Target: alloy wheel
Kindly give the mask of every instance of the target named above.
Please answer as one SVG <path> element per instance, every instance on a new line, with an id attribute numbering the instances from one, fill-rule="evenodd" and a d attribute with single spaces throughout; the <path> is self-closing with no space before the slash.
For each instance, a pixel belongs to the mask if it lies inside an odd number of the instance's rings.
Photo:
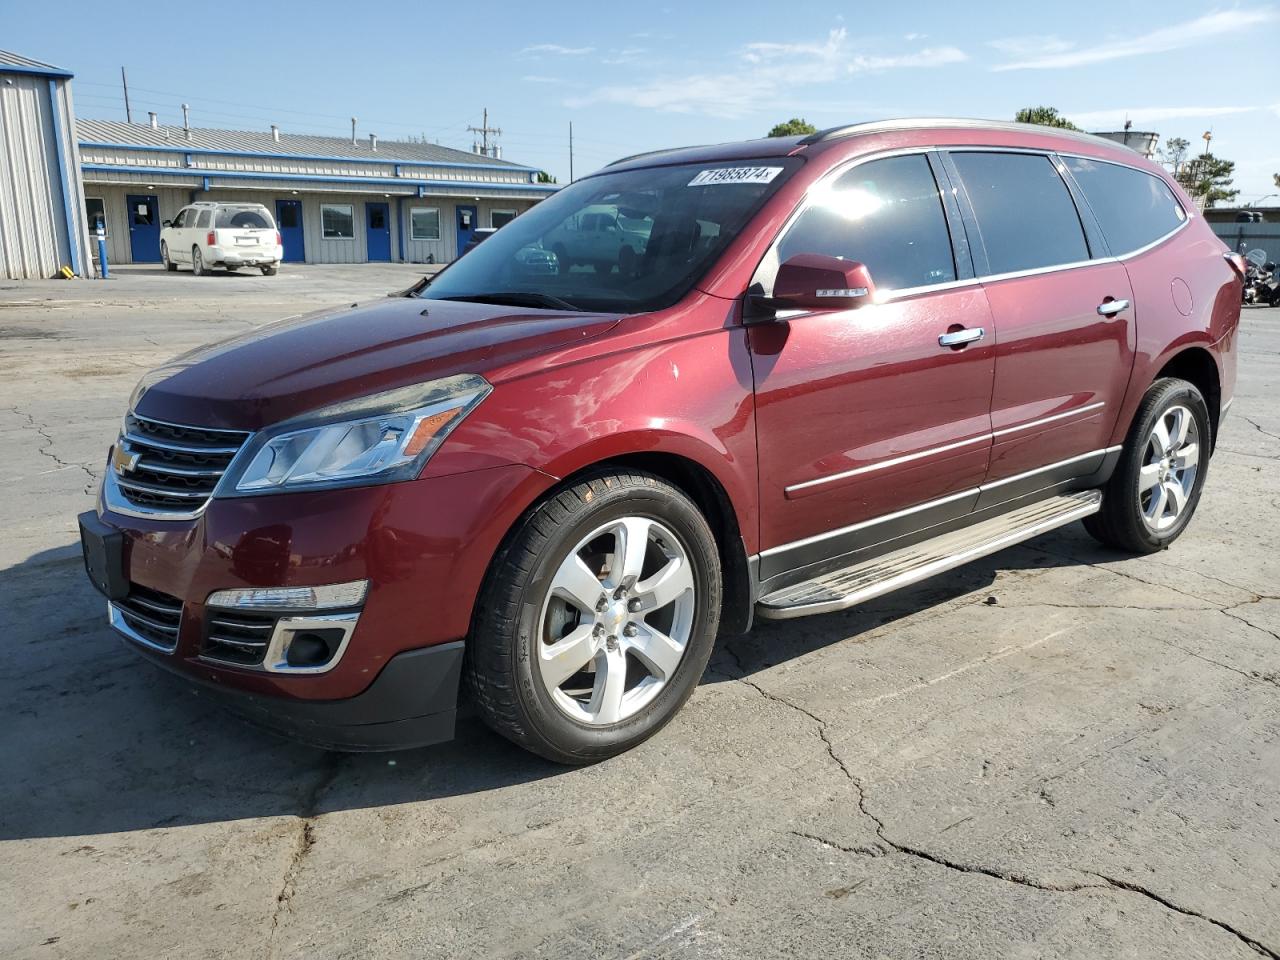
<path id="1" fill-rule="evenodd" d="M 1139 507 L 1145 524 L 1152 532 L 1163 533 L 1175 525 L 1185 511 L 1195 486 L 1200 453 L 1199 429 L 1193 413 L 1184 406 L 1174 406 L 1163 412 L 1156 421 L 1145 446 L 1143 465 L 1140 470 L 1138 487 Z"/>
<path id="2" fill-rule="evenodd" d="M 653 701 L 672 678 L 683 659 L 692 631 L 697 600 L 694 574 L 686 548 L 671 530 L 650 517 L 628 516 L 602 524 L 582 539 L 563 561 L 551 579 L 540 613 L 536 668 L 543 685 L 558 709 L 570 718 L 589 725 L 611 725 L 632 717 Z"/>

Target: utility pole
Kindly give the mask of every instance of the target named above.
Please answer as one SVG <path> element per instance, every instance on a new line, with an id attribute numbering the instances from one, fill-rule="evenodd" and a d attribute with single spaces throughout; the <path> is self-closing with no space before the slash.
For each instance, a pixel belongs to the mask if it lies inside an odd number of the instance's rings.
<path id="1" fill-rule="evenodd" d="M 482 127 L 467 126 L 467 130 L 471 132 L 481 134 L 482 140 L 482 148 L 480 152 L 486 156 L 490 156 L 488 134 L 501 135 L 501 128 L 489 127 L 487 119 L 487 108 L 484 108 L 483 113 Z"/>
<path id="2" fill-rule="evenodd" d="M 127 79 L 124 66 L 122 66 L 121 71 L 124 99 L 126 111 L 126 119 L 128 123 L 132 123 L 131 109 L 127 84 Z"/>
<path id="3" fill-rule="evenodd" d="M 571 121 L 569 123 L 569 182 L 574 183 L 574 160 L 573 137 L 573 125 Z"/>

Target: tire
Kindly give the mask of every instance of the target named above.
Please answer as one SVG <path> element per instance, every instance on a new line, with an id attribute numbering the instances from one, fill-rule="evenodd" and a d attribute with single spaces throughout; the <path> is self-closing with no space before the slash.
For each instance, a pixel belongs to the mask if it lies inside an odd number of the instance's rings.
<path id="1" fill-rule="evenodd" d="M 1167 548 L 1184 531 L 1196 509 L 1207 474 L 1212 438 L 1208 407 L 1200 391 L 1188 381 L 1166 377 L 1155 382 L 1147 392 L 1136 414 L 1115 472 L 1104 488 L 1102 510 L 1083 521 L 1087 531 L 1102 543 L 1131 553 L 1146 554 Z"/>
<path id="2" fill-rule="evenodd" d="M 495 731 L 534 753 L 563 764 L 592 763 L 627 751 L 662 729 L 693 692 L 710 656 L 719 623 L 722 587 L 717 544 L 704 516 L 682 492 L 646 472 L 600 472 L 549 495 L 528 511 L 496 555 L 478 599 L 466 662 L 468 685 L 481 718 Z M 644 551 L 629 554 L 622 534 L 646 545 Z M 627 560 L 621 565 L 612 561 L 619 552 Z"/>
<path id="3" fill-rule="evenodd" d="M 193 245 L 192 252 L 192 271 L 195 276 L 202 276 L 207 275 L 208 269 L 205 265 L 199 247 Z"/>
<path id="4" fill-rule="evenodd" d="M 277 274 L 278 270 L 277 266 L 264 266 L 260 268 L 263 276 L 273 276 Z"/>
<path id="5" fill-rule="evenodd" d="M 162 261 L 165 267 L 168 272 L 177 272 L 177 265 L 170 258 L 167 246 L 167 244 L 162 242 L 161 247 Z"/>
<path id="6" fill-rule="evenodd" d="M 238 267 L 231 265 L 225 265 L 224 270 L 229 274 L 233 274 L 238 271 Z"/>

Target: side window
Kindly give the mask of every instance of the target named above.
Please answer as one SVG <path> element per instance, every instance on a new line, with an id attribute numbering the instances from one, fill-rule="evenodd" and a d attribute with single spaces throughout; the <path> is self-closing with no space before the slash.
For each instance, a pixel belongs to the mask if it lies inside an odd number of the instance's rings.
<path id="1" fill-rule="evenodd" d="M 172 228 L 182 228 L 189 213 L 188 209 L 185 208 L 179 212 L 172 222 Z"/>
<path id="2" fill-rule="evenodd" d="M 990 274 L 1000 274 L 1084 261 L 1090 258 L 1078 212 L 1066 185 L 1048 157 L 1036 154 L 965 152 L 955 152 L 950 154 L 974 209 L 981 239 L 986 251 Z"/>
<path id="3" fill-rule="evenodd" d="M 210 225 L 212 217 L 212 213 L 211 210 L 206 208 L 200 211 L 196 224 L 196 227 L 200 229 L 207 229 Z"/>
<path id="4" fill-rule="evenodd" d="M 778 244 L 778 263 L 800 253 L 823 254 L 866 264 L 877 288 L 886 290 L 916 287 L 952 281 L 957 277 L 952 247 L 939 190 L 925 155 L 909 155 L 873 161 L 857 166 L 826 187 L 814 187 L 818 192 Z"/>
<path id="5" fill-rule="evenodd" d="M 1168 234 L 1186 220 L 1186 213 L 1164 181 L 1154 175 L 1122 165 L 1075 157 L 1066 157 L 1062 160 L 1079 185 L 1106 238 L 1111 254 L 1119 256 L 1148 245 Z"/>

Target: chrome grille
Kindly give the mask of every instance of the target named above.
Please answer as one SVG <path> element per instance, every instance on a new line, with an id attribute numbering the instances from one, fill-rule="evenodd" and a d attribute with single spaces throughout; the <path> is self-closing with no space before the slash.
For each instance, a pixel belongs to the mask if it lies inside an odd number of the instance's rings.
<path id="1" fill-rule="evenodd" d="M 111 468 L 114 482 L 123 498 L 131 505 L 153 512 L 189 515 L 199 512 L 211 497 L 220 479 L 249 436 L 246 432 L 176 425 L 131 414 L 126 417 L 125 426 L 112 459 Z"/>
<path id="2" fill-rule="evenodd" d="M 123 625 L 134 638 L 169 653 L 176 647 L 182 611 L 182 602 L 177 598 L 132 583 L 128 596 L 121 600 L 113 601 L 112 606 Z"/>
<path id="3" fill-rule="evenodd" d="M 238 610 L 233 611 L 207 607 L 206 616 L 206 635 L 202 655 L 209 658 L 246 666 L 261 664 L 279 617 L 279 613 L 264 613 Z"/>

